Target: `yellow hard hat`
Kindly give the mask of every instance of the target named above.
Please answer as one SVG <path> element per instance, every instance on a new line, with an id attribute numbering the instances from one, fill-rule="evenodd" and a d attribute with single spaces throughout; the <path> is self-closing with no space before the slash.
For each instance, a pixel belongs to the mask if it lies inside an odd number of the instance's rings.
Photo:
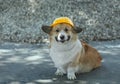
<path id="1" fill-rule="evenodd" d="M 61 18 L 56 18 L 51 25 L 52 27 L 56 25 L 61 23 L 65 23 L 71 25 L 73 28 L 74 25 L 70 18 L 66 17 L 59 17 Z"/>

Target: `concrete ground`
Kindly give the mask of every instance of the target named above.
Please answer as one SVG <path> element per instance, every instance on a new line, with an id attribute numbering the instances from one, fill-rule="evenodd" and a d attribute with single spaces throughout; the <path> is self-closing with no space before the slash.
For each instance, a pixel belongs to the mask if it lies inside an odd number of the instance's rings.
<path id="1" fill-rule="evenodd" d="M 30 44 L 9 43 L 0 43 L 0 84 L 120 84 L 120 40 L 115 40 L 117 41 L 96 42 L 91 42 L 89 43 L 97 49 L 98 49 L 101 54 L 103 58 L 102 66 L 99 68 L 91 72 L 78 75 L 76 80 L 72 81 L 71 81 L 66 78 L 66 74 L 65 76 L 55 76 L 54 73 L 56 69 L 55 68 L 49 56 L 49 51 L 47 46 L 46 45 Z"/>

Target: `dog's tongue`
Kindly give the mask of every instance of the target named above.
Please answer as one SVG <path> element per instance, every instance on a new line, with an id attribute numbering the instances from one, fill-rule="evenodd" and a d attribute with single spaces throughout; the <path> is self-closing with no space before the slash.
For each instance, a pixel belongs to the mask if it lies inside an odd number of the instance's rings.
<path id="1" fill-rule="evenodd" d="M 59 40 L 58 42 L 64 43 L 66 41 L 64 40 Z"/>
<path id="2" fill-rule="evenodd" d="M 61 40 L 63 41 L 59 41 L 63 43 L 66 41 Z"/>

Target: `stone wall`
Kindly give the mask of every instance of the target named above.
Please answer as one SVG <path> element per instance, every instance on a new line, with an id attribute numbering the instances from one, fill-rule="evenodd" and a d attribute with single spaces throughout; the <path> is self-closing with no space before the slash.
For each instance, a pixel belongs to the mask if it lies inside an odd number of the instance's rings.
<path id="1" fill-rule="evenodd" d="M 46 25 L 50 25 L 54 19 L 58 17 L 65 16 L 69 17 L 73 20 L 76 25 L 81 27 L 82 29 L 83 27 L 83 32 L 79 34 L 80 38 L 86 40 L 103 40 L 120 39 L 120 0 L 0 0 L 0 40 L 3 41 L 25 42 L 34 43 L 39 42 L 39 43 L 44 41 L 43 39 L 47 38 L 47 36 L 46 34 L 42 32 L 41 27 L 43 24 Z"/>

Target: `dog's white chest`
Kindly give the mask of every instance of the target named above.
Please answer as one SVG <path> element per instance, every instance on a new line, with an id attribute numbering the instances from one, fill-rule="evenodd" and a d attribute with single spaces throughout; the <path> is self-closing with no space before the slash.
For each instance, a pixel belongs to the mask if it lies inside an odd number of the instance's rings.
<path id="1" fill-rule="evenodd" d="M 82 46 L 79 40 L 74 43 L 70 43 L 63 45 L 59 45 L 55 44 L 55 45 L 51 47 L 50 51 L 50 55 L 53 61 L 54 62 L 56 67 L 64 66 L 66 64 L 72 61 L 73 61 L 76 56 L 77 53 L 81 51 Z"/>

